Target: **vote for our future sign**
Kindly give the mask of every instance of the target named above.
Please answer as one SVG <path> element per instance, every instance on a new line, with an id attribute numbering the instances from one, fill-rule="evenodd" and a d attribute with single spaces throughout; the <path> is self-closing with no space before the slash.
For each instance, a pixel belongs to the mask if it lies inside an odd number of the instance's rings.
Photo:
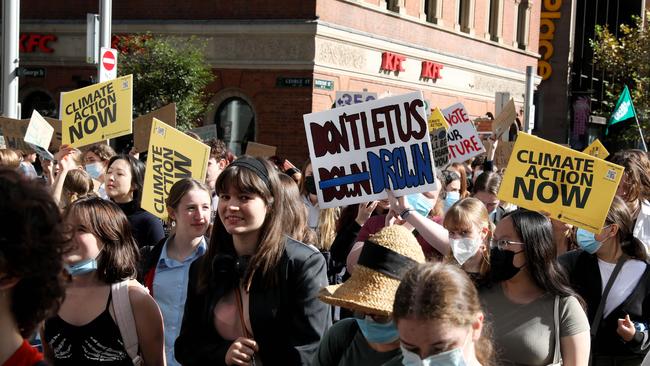
<path id="1" fill-rule="evenodd" d="M 442 112 L 450 126 L 447 132 L 447 143 L 449 151 L 449 163 L 460 162 L 466 161 L 475 156 L 482 154 L 486 150 L 481 142 L 476 129 L 470 119 L 467 111 L 462 103 L 457 103 L 445 109 Z"/>
<path id="2" fill-rule="evenodd" d="M 435 190 L 435 179 L 427 121 L 425 115 L 424 101 L 421 91 L 372 101 L 305 115 L 304 120 L 314 177 L 317 187 L 319 206 L 325 208 L 364 202 L 386 198 L 386 189 L 393 190 L 398 196 L 413 193 Z"/>
<path id="3" fill-rule="evenodd" d="M 522 132 L 520 132 L 516 141 L 498 193 L 499 199 L 528 209 L 549 212 L 551 217 L 595 233 L 599 232 L 603 225 L 623 172 L 625 168 L 594 157 Z"/>
<path id="4" fill-rule="evenodd" d="M 75 147 L 83 146 L 108 139 L 132 133 L 132 101 L 133 89 L 132 74 L 108 81 L 61 94 L 62 143 Z"/>

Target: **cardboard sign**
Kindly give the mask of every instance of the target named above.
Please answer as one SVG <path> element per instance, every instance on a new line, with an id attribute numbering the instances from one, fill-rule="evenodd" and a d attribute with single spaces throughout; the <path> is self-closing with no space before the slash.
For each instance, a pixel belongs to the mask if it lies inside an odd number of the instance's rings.
<path id="1" fill-rule="evenodd" d="M 428 123 L 429 131 L 433 133 L 433 131 L 441 129 L 447 130 L 450 127 L 441 111 L 437 106 L 432 112 L 428 119 Z"/>
<path id="2" fill-rule="evenodd" d="M 245 154 L 247 155 L 266 158 L 276 155 L 277 147 L 275 146 L 266 145 L 248 141 L 247 146 Z"/>
<path id="3" fill-rule="evenodd" d="M 335 95 L 336 102 L 335 103 L 336 107 L 340 107 L 350 105 L 362 103 L 369 101 L 376 100 L 377 98 L 377 93 L 369 92 L 363 92 L 341 91 L 337 91 Z"/>
<path id="4" fill-rule="evenodd" d="M 151 128 L 154 117 L 172 127 L 176 127 L 176 107 L 174 102 L 149 113 L 138 117 L 133 121 L 134 139 L 134 146 L 138 152 L 142 152 L 147 151 L 149 144 L 149 139 L 151 135 Z"/>
<path id="5" fill-rule="evenodd" d="M 62 94 L 61 114 L 62 126 L 62 143 L 77 147 L 88 145 L 97 142 L 132 133 L 132 107 L 133 89 L 132 74 L 109 81 L 93 85 Z"/>
<path id="6" fill-rule="evenodd" d="M 214 139 L 218 138 L 217 131 L 217 127 L 215 123 L 191 129 L 190 131 L 197 134 L 201 139 L 202 141 L 206 141 L 214 138 Z"/>
<path id="7" fill-rule="evenodd" d="M 598 158 L 605 159 L 609 156 L 609 152 L 608 151 L 605 147 L 599 140 L 600 139 L 595 139 L 586 149 L 582 151 L 587 154 Z"/>
<path id="8" fill-rule="evenodd" d="M 497 148 L 495 152 L 493 164 L 497 169 L 506 168 L 508 165 L 514 146 L 515 142 L 511 141 L 499 141 Z"/>
<path id="9" fill-rule="evenodd" d="M 33 149 L 23 140 L 30 120 L 22 120 L 0 117 L 0 128 L 4 137 L 5 143 L 7 148 L 15 149 L 19 149 L 27 153 L 33 152 Z"/>
<path id="10" fill-rule="evenodd" d="M 462 103 L 456 103 L 442 111 L 450 127 L 447 131 L 449 158 L 449 163 L 462 162 L 485 152 L 485 148 L 481 142 L 478 133 L 473 125 L 465 108 Z"/>
<path id="11" fill-rule="evenodd" d="M 49 160 L 54 160 L 54 156 L 48 151 L 54 132 L 54 128 L 43 118 L 37 110 L 33 110 L 31 118 L 24 136 L 24 141 L 42 158 Z"/>
<path id="12" fill-rule="evenodd" d="M 62 143 L 62 121 L 60 120 L 48 117 L 43 118 L 53 127 L 54 131 L 53 137 L 50 143 L 49 151 L 58 151 Z"/>
<path id="13" fill-rule="evenodd" d="M 623 167 L 608 162 L 525 133 L 520 131 L 498 193 L 498 199 L 532 210 L 549 212 L 551 217 L 595 233 L 599 232 L 603 226 L 612 201 L 624 171 Z"/>
<path id="14" fill-rule="evenodd" d="M 164 220 L 167 218 L 166 201 L 169 191 L 175 182 L 183 178 L 193 178 L 203 183 L 205 179 L 210 150 L 208 146 L 178 130 L 154 118 L 151 129 L 146 166 L 141 207 L 156 216 Z"/>
<path id="15" fill-rule="evenodd" d="M 360 104 L 304 115 L 304 121 L 319 203 L 320 208 L 334 207 L 386 198 L 386 190 L 391 189 L 397 196 L 435 190 L 435 178 L 433 161 L 431 153 L 432 149 L 425 112 L 424 101 L 421 91 L 407 94 L 375 100 Z"/>
<path id="16" fill-rule="evenodd" d="M 492 124 L 492 131 L 498 139 L 499 137 L 509 130 L 510 127 L 515 120 L 517 116 L 516 108 L 512 97 L 507 104 L 503 108 L 499 115 L 495 119 Z"/>

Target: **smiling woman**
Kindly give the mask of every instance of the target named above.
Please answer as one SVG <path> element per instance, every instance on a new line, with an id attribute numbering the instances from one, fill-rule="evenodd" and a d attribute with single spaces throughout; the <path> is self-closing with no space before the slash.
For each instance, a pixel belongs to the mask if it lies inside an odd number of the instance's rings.
<path id="1" fill-rule="evenodd" d="M 329 307 L 317 299 L 318 290 L 327 284 L 325 258 L 316 250 L 285 235 L 294 228 L 284 226 L 286 206 L 279 197 L 284 197 L 277 171 L 265 160 L 244 156 L 232 163 L 220 174 L 215 187 L 219 197 L 218 209 L 219 219 L 215 222 L 207 254 L 191 265 L 187 300 L 180 334 L 175 344 L 176 359 L 183 365 L 307 365 L 331 321 Z"/>

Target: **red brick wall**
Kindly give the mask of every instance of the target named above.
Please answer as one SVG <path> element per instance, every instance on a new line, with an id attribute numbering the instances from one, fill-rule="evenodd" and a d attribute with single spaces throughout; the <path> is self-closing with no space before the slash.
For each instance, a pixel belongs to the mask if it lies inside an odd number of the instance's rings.
<path id="1" fill-rule="evenodd" d="M 287 158 L 297 165 L 301 164 L 308 156 L 308 151 L 302 115 L 311 112 L 312 104 L 312 88 L 276 88 L 276 78 L 281 77 L 311 78 L 313 74 L 309 71 L 255 70 L 215 70 L 217 78 L 214 84 L 210 87 L 210 91 L 218 93 L 225 90 L 235 90 L 245 94 L 252 103 L 252 107 L 255 112 L 257 142 L 278 147 L 278 154 Z"/>
<path id="2" fill-rule="evenodd" d="M 162 20 L 175 19 L 193 20 L 210 19 L 313 19 L 315 12 L 315 0 L 285 0 L 279 1 L 257 0 L 186 0 L 182 1 L 172 0 L 150 0 L 128 1 L 119 0 L 113 2 L 113 19 L 158 19 Z M 21 5 L 21 19 L 86 19 L 86 13 L 98 13 L 99 0 L 61 0 L 57 1 L 47 0 L 22 0 Z"/>
<path id="3" fill-rule="evenodd" d="M 486 42 L 477 40 L 484 40 L 484 29 L 487 21 L 485 8 L 481 5 L 476 6 L 474 24 L 481 25 L 475 29 L 476 33 L 474 40 L 453 32 L 455 13 L 455 0 L 445 0 L 443 4 L 444 26 L 447 31 L 431 27 L 412 18 L 409 20 L 399 17 L 387 15 L 375 9 L 363 7 L 353 3 L 341 0 L 331 0 L 317 2 L 317 14 L 322 20 L 377 35 L 399 40 L 415 45 L 429 48 L 490 64 L 496 65 L 525 72 L 526 66 L 536 66 L 537 61 L 535 57 L 523 54 L 510 49 L 496 46 L 494 42 Z M 503 26 L 504 31 L 512 32 L 514 19 L 511 11 L 504 11 Z M 540 8 L 536 1 L 531 13 L 531 33 L 539 32 L 535 26 L 535 19 L 539 18 Z M 537 39 L 534 35 L 529 48 L 536 53 L 537 47 Z M 504 0 L 504 8 L 515 6 L 508 0 Z M 504 38 L 512 40 L 512 35 L 504 35 Z M 512 47 L 512 42 L 504 46 Z"/>

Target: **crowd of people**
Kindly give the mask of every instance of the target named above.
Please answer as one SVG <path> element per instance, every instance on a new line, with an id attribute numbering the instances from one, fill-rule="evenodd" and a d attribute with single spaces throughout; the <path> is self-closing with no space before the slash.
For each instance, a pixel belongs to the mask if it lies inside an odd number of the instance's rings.
<path id="1" fill-rule="evenodd" d="M 645 151 L 624 149 L 607 159 L 626 168 L 601 232 L 594 233 L 498 200 L 497 196 L 504 168 L 493 165 L 495 147 L 483 156 L 437 170 L 436 190 L 399 197 L 389 190 L 387 199 L 334 208 L 320 208 L 311 163 L 307 159 L 300 170 L 284 158 L 235 157 L 220 140 L 212 139 L 206 179 L 180 178 L 167 193 L 165 222 L 141 208 L 145 165 L 136 154 L 117 154 L 106 143 L 76 149 L 63 146 L 50 161 L 10 149 L 0 149 L 0 365 L 307 365 L 330 366 L 365 365 L 510 365 L 621 366 L 641 364 L 650 346 L 650 161 Z"/>

